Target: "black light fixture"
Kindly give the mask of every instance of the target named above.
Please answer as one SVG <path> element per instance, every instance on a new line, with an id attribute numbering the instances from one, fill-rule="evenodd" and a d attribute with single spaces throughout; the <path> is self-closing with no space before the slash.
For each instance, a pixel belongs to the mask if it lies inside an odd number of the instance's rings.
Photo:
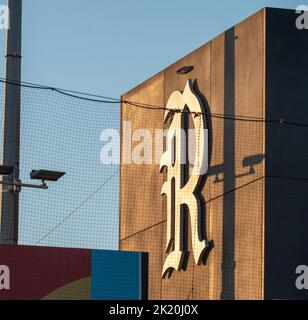
<path id="1" fill-rule="evenodd" d="M 48 181 L 54 181 L 54 182 L 58 181 L 61 177 L 65 175 L 65 172 L 61 172 L 48 170 L 44 170 L 40 169 L 41 170 L 33 170 L 30 174 L 30 178 L 35 180 Z"/>
<path id="2" fill-rule="evenodd" d="M 180 75 L 184 75 L 189 73 L 194 70 L 194 66 L 183 66 L 183 67 L 178 70 L 177 69 L 177 74 Z"/>
<path id="3" fill-rule="evenodd" d="M 0 175 L 4 175 L 6 176 L 11 175 L 14 170 L 14 167 L 10 166 L 0 165 Z"/>
<path id="4" fill-rule="evenodd" d="M 0 185 L 5 185 L 9 187 L 12 192 L 19 193 L 23 187 L 41 189 L 48 189 L 48 185 L 44 181 L 52 181 L 57 182 L 66 172 L 62 172 L 47 170 L 33 170 L 30 174 L 31 179 L 41 180 L 42 182 L 40 185 L 24 183 L 19 179 L 19 166 L 14 166 L 16 167 L 10 166 L 0 165 L 0 176 L 10 176 L 10 181 L 0 181 Z"/>

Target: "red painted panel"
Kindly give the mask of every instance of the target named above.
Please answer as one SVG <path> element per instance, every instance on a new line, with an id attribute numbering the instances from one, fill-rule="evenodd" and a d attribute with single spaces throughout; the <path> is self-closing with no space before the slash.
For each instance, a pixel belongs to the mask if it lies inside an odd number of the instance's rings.
<path id="1" fill-rule="evenodd" d="M 91 250 L 42 247 L 19 246 L 5 245 L 0 245 L 0 264 L 9 267 L 10 271 L 10 290 L 0 290 L 0 299 L 41 299 L 49 293 L 65 285 L 77 280 L 91 276 Z"/>

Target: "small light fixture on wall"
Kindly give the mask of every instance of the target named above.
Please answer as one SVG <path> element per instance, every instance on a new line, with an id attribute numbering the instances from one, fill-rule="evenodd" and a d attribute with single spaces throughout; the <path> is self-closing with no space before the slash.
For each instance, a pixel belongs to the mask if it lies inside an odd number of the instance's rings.
<path id="1" fill-rule="evenodd" d="M 178 70 L 177 69 L 177 74 L 180 75 L 188 74 L 189 73 L 194 70 L 194 66 L 183 66 L 183 67 Z"/>

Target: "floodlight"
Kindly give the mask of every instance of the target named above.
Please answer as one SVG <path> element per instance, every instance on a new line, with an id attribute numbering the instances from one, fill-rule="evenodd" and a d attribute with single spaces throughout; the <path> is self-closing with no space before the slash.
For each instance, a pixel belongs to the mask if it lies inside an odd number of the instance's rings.
<path id="1" fill-rule="evenodd" d="M 45 170 L 39 169 L 41 170 L 33 170 L 30 174 L 30 178 L 32 179 L 46 181 L 44 180 L 51 181 L 58 181 L 64 174 L 65 176 L 65 172 L 59 172 L 55 171 Z"/>
<path id="2" fill-rule="evenodd" d="M 187 74 L 194 70 L 194 66 L 185 66 L 183 67 L 178 70 L 177 69 L 177 74 L 182 75 Z"/>
<path id="3" fill-rule="evenodd" d="M 14 169 L 14 167 L 10 166 L 0 165 L 0 175 L 11 175 Z"/>

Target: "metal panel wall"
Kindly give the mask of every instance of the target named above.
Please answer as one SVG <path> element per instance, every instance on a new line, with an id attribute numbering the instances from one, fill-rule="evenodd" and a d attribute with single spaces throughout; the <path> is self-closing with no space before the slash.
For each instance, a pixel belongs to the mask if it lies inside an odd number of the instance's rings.
<path id="1" fill-rule="evenodd" d="M 122 158 L 121 175 L 120 248 L 124 250 L 140 250 L 149 252 L 149 299 L 263 299 L 263 204 L 264 183 L 262 178 L 264 174 L 264 126 L 262 122 L 243 122 L 213 117 L 211 137 L 212 148 L 211 167 L 207 181 L 202 192 L 206 203 L 206 217 L 205 221 L 208 239 L 214 241 L 214 247 L 211 251 L 206 266 L 196 266 L 191 254 L 186 271 L 174 272 L 170 279 L 160 279 L 165 256 L 166 228 L 166 199 L 160 196 L 164 175 L 159 172 L 159 165 L 146 165 L 124 164 Z M 229 114 L 236 117 L 247 116 L 263 118 L 264 112 L 264 9 L 177 62 L 123 96 L 123 100 L 159 106 L 165 105 L 171 93 L 176 90 L 183 90 L 187 79 L 195 80 L 200 91 L 206 100 L 212 114 Z M 133 128 L 149 128 L 152 133 L 155 128 L 163 128 L 163 110 L 144 109 L 123 103 L 122 108 L 122 121 L 131 121 Z M 175 73 L 181 66 L 194 65 L 194 70 L 185 76 Z M 188 224 L 188 248 L 191 253 L 191 241 L 190 227 Z M 122 156 L 127 141 L 122 138 Z M 253 170 L 249 170 L 249 163 L 253 166 Z"/>

